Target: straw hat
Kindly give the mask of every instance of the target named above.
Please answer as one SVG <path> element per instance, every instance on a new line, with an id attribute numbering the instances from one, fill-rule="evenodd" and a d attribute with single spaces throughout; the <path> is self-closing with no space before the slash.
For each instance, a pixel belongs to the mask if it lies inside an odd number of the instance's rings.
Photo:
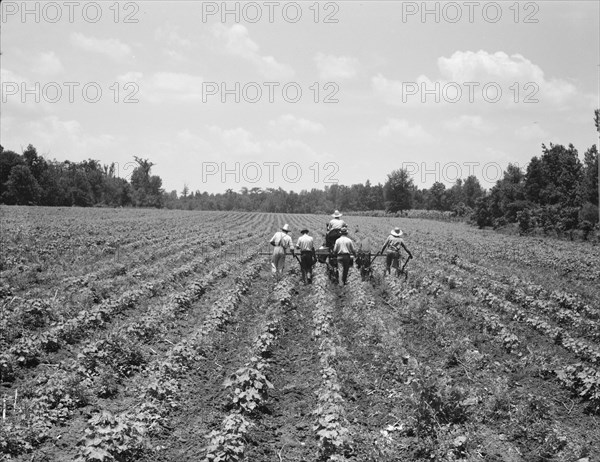
<path id="1" fill-rule="evenodd" d="M 287 233 L 288 231 L 289 233 L 289 226 L 287 223 L 280 229 L 283 231 Z"/>
<path id="2" fill-rule="evenodd" d="M 396 237 L 399 237 L 403 235 L 403 233 L 400 229 L 399 227 L 395 227 L 390 233 L 392 235 Z"/>
<path id="3" fill-rule="evenodd" d="M 333 213 L 332 217 L 337 218 L 341 217 L 343 215 L 337 210 L 335 210 L 334 215 Z"/>

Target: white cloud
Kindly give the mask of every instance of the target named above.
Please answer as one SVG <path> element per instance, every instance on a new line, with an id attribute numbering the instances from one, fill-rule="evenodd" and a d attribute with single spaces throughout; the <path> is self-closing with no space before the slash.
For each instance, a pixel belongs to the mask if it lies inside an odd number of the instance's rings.
<path id="1" fill-rule="evenodd" d="M 355 77 L 357 73 L 358 60 L 355 58 L 344 56 L 324 55 L 326 54 L 320 52 L 314 57 L 319 73 L 319 77 L 325 80 L 348 79 Z"/>
<path id="2" fill-rule="evenodd" d="M 291 114 L 285 114 L 274 120 L 269 121 L 269 126 L 275 130 L 290 131 L 297 133 L 314 133 L 323 131 L 324 128 L 322 124 L 305 119 L 296 117 Z"/>
<path id="3" fill-rule="evenodd" d="M 496 130 L 494 126 L 484 121 L 481 116 L 463 115 L 451 119 L 444 123 L 445 128 L 451 131 L 457 131 L 469 130 L 485 134 L 489 134 Z"/>
<path id="4" fill-rule="evenodd" d="M 114 59 L 122 59 L 128 57 L 132 52 L 131 47 L 117 39 L 112 38 L 106 39 L 102 39 L 94 37 L 88 37 L 80 33 L 71 33 L 71 39 L 72 43 L 85 51 L 104 54 Z"/>
<path id="5" fill-rule="evenodd" d="M 9 112 L 13 116 L 23 117 L 27 120 L 39 117 L 41 112 L 45 114 L 53 111 L 55 104 L 47 102 L 45 98 L 54 98 L 56 95 L 55 84 L 35 82 L 9 69 L 0 68 L 0 82 L 2 82 L 2 96 L 1 100 L 4 111 L 2 111 L 3 120 L 6 113 Z M 68 97 L 63 87 L 62 91 L 64 100 Z M 46 89 L 46 95 L 44 92 L 44 85 L 51 85 L 51 88 Z"/>
<path id="6" fill-rule="evenodd" d="M 224 129 L 218 126 L 213 125 L 208 127 L 209 131 L 217 136 L 220 141 L 230 153 L 239 154 L 253 154 L 261 152 L 261 148 L 260 143 L 254 140 L 252 133 L 242 127 L 238 127 L 233 129 Z"/>
<path id="7" fill-rule="evenodd" d="M 390 137 L 397 138 L 401 140 L 413 143 L 418 142 L 418 143 L 431 142 L 433 138 L 421 125 L 417 124 L 412 125 L 405 119 L 390 118 L 384 126 L 379 129 L 378 134 L 382 137 Z"/>
<path id="8" fill-rule="evenodd" d="M 489 101 L 496 97 L 496 88 L 500 88 L 499 102 L 503 102 L 505 106 L 509 105 L 532 108 L 532 103 L 547 103 L 557 106 L 563 106 L 577 99 L 588 101 L 590 97 L 581 94 L 573 84 L 564 80 L 554 78 L 550 79 L 546 78 L 542 69 L 520 54 L 509 55 L 501 51 L 492 53 L 481 50 L 477 52 L 465 51 L 457 51 L 448 58 L 442 56 L 437 60 L 439 75 L 436 79 L 421 75 L 411 81 L 399 81 L 389 79 L 380 74 L 372 77 L 371 81 L 374 92 L 390 104 L 436 104 L 436 98 L 440 104 L 465 103 L 483 103 L 490 107 L 497 107 Z M 484 96 L 484 88 L 488 86 Z"/>
<path id="9" fill-rule="evenodd" d="M 179 32 L 179 28 L 173 24 L 167 23 L 160 26 L 155 30 L 155 39 L 169 46 L 187 49 L 191 48 L 192 42 L 187 38 L 182 36 Z"/>
<path id="10" fill-rule="evenodd" d="M 191 152 L 196 153 L 203 158 L 211 154 L 213 150 L 209 142 L 204 137 L 189 129 L 185 128 L 186 129 L 179 130 L 176 135 L 176 139 L 178 146 L 181 146 L 182 150 L 179 152 Z"/>
<path id="11" fill-rule="evenodd" d="M 214 37 L 220 41 L 226 52 L 232 55 L 240 57 L 252 63 L 262 75 L 271 78 L 290 78 L 294 73 L 293 69 L 289 66 L 278 62 L 273 56 L 259 54 L 259 45 L 249 37 L 247 28 L 244 25 L 236 24 L 229 27 L 219 23 L 214 26 L 212 30 Z"/>
<path id="12" fill-rule="evenodd" d="M 537 140 L 544 143 L 549 135 L 540 125 L 536 123 L 531 124 L 522 126 L 516 129 L 514 133 L 519 138 L 525 140 Z"/>
<path id="13" fill-rule="evenodd" d="M 34 71 L 40 74 L 47 75 L 55 75 L 61 73 L 64 69 L 62 64 L 59 58 L 52 50 L 48 52 L 43 52 L 38 55 L 33 66 Z"/>
<path id="14" fill-rule="evenodd" d="M 555 104 L 562 104 L 577 93 L 576 87 L 571 83 L 558 79 L 546 79 L 542 69 L 520 54 L 509 55 L 501 51 L 491 53 L 481 50 L 477 52 L 465 51 L 456 51 L 450 58 L 440 57 L 438 61 L 438 66 L 443 77 L 449 81 L 460 82 L 477 82 L 483 85 L 490 81 L 498 83 L 507 91 L 515 82 L 519 87 L 520 93 L 517 99 L 523 101 L 526 97 L 549 101 Z M 514 100 L 516 90 L 510 90 L 512 99 Z M 536 95 L 536 85 L 539 91 Z"/>
<path id="15" fill-rule="evenodd" d="M 29 132 L 28 141 L 44 150 L 49 149 L 49 158 L 58 157 L 56 158 L 78 161 L 89 158 L 97 159 L 99 154 L 115 147 L 115 137 L 109 134 L 96 134 L 86 131 L 78 120 L 65 120 L 53 115 L 26 122 L 20 127 L 23 135 Z"/>
<path id="16" fill-rule="evenodd" d="M 167 55 L 173 59 L 179 61 L 188 61 L 187 55 L 183 52 L 190 50 L 192 47 L 192 43 L 190 39 L 181 35 L 178 27 L 170 23 L 159 26 L 155 31 L 155 39 L 163 44 L 162 50 Z"/>
<path id="17" fill-rule="evenodd" d="M 203 77 L 184 73 L 166 72 L 166 71 L 154 73 L 146 78 L 143 73 L 132 71 L 118 77 L 118 80 L 124 84 L 128 82 L 132 82 L 136 83 L 139 89 L 139 99 L 154 103 L 173 102 L 197 102 L 202 100 L 202 87 Z"/>

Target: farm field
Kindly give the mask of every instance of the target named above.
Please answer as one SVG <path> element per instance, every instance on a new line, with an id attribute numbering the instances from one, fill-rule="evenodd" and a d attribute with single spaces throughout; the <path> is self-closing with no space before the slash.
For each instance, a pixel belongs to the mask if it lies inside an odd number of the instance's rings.
<path id="1" fill-rule="evenodd" d="M 268 240 L 285 222 L 290 224 L 294 243 L 305 225 L 320 246 L 329 216 L 156 210 L 0 207 L 0 383 L 3 409 L 0 424 L 0 460 L 31 461 L 246 461 L 250 462 L 303 461 L 600 461 L 600 248 L 584 243 L 506 236 L 460 224 L 411 219 L 345 216 L 351 239 L 369 239 L 378 250 L 393 227 L 399 226 L 414 257 L 407 266 L 408 278 L 383 276 L 383 258 L 375 259 L 373 280 L 362 281 L 356 268 L 351 269 L 348 286 L 338 287 L 328 280 L 325 264 L 316 264 L 314 284 L 302 285 L 297 262 L 287 256 L 285 277 L 278 282 L 271 277 Z"/>

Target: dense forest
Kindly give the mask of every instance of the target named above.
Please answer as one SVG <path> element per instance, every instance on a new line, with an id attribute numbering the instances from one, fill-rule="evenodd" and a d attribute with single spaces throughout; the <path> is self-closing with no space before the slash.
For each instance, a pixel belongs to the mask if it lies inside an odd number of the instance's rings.
<path id="1" fill-rule="evenodd" d="M 149 207 L 197 210 L 239 210 L 284 213 L 329 213 L 335 209 L 351 212 L 372 212 L 401 214 L 412 209 L 437 211 L 470 220 L 481 227 L 490 226 L 498 228 L 515 222 L 523 235 L 537 229 L 547 233 L 565 234 L 580 229 L 585 237 L 598 225 L 598 203 L 600 192 L 598 185 L 598 150 L 595 144 L 585 152 L 582 161 L 575 146 L 542 145 L 542 155 L 533 157 L 525 170 L 509 164 L 501 179 L 488 191 L 484 190 L 475 176 L 459 179 L 449 188 L 437 181 L 429 188 L 419 189 L 405 169 L 390 171 L 384 184 L 371 185 L 370 181 L 349 186 L 335 184 L 321 189 L 304 190 L 297 192 L 271 188 L 243 188 L 239 191 L 228 190 L 222 193 L 192 192 L 185 185 L 181 193 L 163 191 L 161 177 L 151 174 L 153 163 L 149 160 L 134 156 L 136 165 L 129 181 L 115 175 L 115 165 L 102 165 L 96 159 L 78 162 L 47 160 L 30 144 L 21 154 L 0 147 L 0 203 L 12 205 L 137 207 Z M 595 110 L 595 128 L 600 132 L 599 111 Z"/>

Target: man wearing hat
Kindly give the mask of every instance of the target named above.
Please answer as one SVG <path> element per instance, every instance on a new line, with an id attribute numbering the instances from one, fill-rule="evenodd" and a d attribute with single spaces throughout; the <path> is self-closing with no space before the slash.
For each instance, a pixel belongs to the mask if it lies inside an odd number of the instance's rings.
<path id="1" fill-rule="evenodd" d="M 327 230 L 326 241 L 326 246 L 330 248 L 334 245 L 336 241 L 340 236 L 342 228 L 347 228 L 347 224 L 341 219 L 342 215 L 337 209 L 332 216 L 333 217 L 328 224 L 326 230 Z"/>
<path id="2" fill-rule="evenodd" d="M 347 227 L 341 228 L 341 235 L 336 241 L 333 250 L 333 252 L 336 257 L 337 261 L 341 261 L 343 270 L 342 273 L 342 281 L 343 285 L 346 285 L 348 272 L 350 265 L 351 259 L 350 255 L 356 256 L 356 252 L 353 241 L 347 237 L 348 232 Z"/>
<path id="3" fill-rule="evenodd" d="M 386 261 L 386 270 L 387 274 L 390 274 L 390 267 L 393 266 L 396 270 L 396 274 L 397 276 L 399 271 L 400 249 L 403 248 L 408 254 L 408 259 L 413 259 L 411 252 L 407 248 L 401 238 L 403 233 L 398 226 L 391 231 L 384 244 L 380 252 L 381 255 L 387 248 Z"/>
<path id="4" fill-rule="evenodd" d="M 305 228 L 300 231 L 301 235 L 298 239 L 296 245 L 296 249 L 300 250 L 300 262 L 302 274 L 302 281 L 309 284 L 312 284 L 312 268 L 316 258 L 313 238 L 308 233 L 310 232 Z"/>
<path id="5" fill-rule="evenodd" d="M 291 236 L 289 234 L 289 225 L 285 224 L 281 229 L 281 231 L 276 232 L 270 241 L 270 244 L 275 247 L 272 256 L 271 266 L 273 275 L 277 278 L 281 277 L 283 273 L 285 261 L 286 250 L 291 248 L 293 244 Z"/>

